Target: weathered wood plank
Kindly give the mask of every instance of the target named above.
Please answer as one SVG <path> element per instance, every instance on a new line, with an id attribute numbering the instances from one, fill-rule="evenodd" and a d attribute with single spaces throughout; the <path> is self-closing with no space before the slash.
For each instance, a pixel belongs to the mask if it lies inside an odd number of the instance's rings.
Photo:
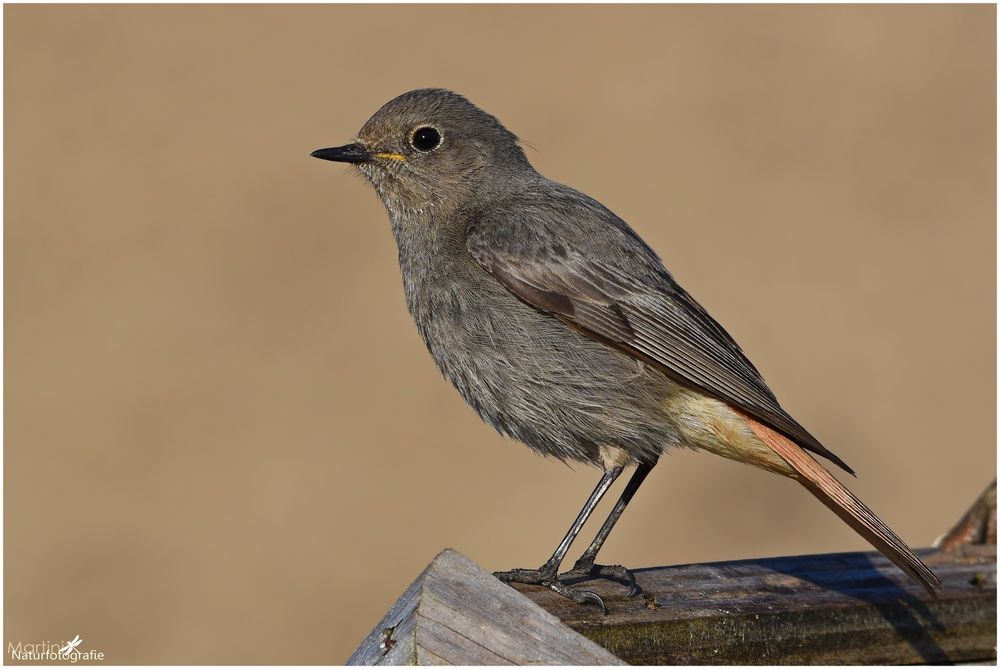
<path id="1" fill-rule="evenodd" d="M 987 661 L 996 659 L 996 546 L 961 546 L 952 551 L 918 551 L 945 582 L 941 596 L 935 600 L 876 552 L 777 558 L 644 569 L 635 572 L 643 593 L 629 600 L 621 585 L 601 580 L 588 581 L 586 587 L 603 596 L 611 612 L 605 616 L 592 607 L 580 607 L 544 588 L 518 585 L 518 589 L 573 628 L 631 664 L 914 664 Z"/>
<path id="2" fill-rule="evenodd" d="M 621 661 L 596 644 L 561 624 L 557 618 L 481 569 L 469 559 L 451 550 L 440 553 L 393 605 L 387 614 L 346 662 L 350 665 L 394 665 L 398 664 L 463 665 L 555 664 L 564 665 L 621 665 Z"/>
<path id="3" fill-rule="evenodd" d="M 572 603 L 545 588 L 516 585 L 527 597 L 498 581 L 468 559 L 448 549 L 440 554 L 405 592 L 349 659 L 347 664 L 576 664 L 645 664 L 996 664 L 996 483 L 992 483 L 954 529 L 942 538 L 939 548 L 918 551 L 944 581 L 940 597 L 931 597 L 878 553 L 851 553 L 775 558 L 636 570 L 641 596 L 627 599 L 621 585 L 593 579 L 584 586 L 601 594 L 611 609 L 610 615 Z"/>

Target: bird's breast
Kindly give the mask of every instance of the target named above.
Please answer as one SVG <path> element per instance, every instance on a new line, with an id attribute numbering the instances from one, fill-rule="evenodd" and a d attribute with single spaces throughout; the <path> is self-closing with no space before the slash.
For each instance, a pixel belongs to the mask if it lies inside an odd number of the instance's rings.
<path id="1" fill-rule="evenodd" d="M 410 249 L 401 249 L 400 255 L 407 304 L 422 338 L 440 371 L 486 422 L 502 433 L 548 455 L 600 464 L 600 445 L 621 446 L 636 457 L 645 457 L 676 441 L 673 427 L 654 418 L 674 385 L 663 374 L 564 325 L 561 321 L 522 302 L 465 253 L 418 253 L 409 258 Z"/>

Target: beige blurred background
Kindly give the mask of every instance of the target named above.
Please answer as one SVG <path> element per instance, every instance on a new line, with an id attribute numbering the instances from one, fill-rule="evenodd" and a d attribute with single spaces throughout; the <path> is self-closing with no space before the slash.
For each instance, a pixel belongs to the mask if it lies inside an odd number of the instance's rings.
<path id="1" fill-rule="evenodd" d="M 308 158 L 312 149 L 345 143 L 384 101 L 413 87 L 448 86 L 489 110 L 531 145 L 529 157 L 541 172 L 599 198 L 641 232 L 680 280 L 738 339 L 791 413 L 861 473 L 851 486 L 913 545 L 925 546 L 951 525 L 995 474 L 995 10 L 994 6 L 5 6 L 5 643 L 81 638 L 113 663 L 340 663 L 429 560 L 450 545 L 490 569 L 537 565 L 546 559 L 596 481 L 597 471 L 543 459 L 491 433 L 437 373 L 406 313 L 387 218 L 371 189 L 345 167 Z M 795 484 L 706 454 L 677 452 L 663 459 L 602 552 L 603 560 L 637 566 L 861 549 L 867 544 Z"/>

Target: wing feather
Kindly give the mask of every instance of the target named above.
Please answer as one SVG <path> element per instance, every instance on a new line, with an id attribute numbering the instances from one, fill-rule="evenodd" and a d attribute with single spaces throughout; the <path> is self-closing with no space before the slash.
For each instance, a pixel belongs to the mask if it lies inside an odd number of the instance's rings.
<path id="1" fill-rule="evenodd" d="M 853 475 L 853 471 L 783 410 L 759 373 L 729 334 L 671 277 L 654 253 L 619 218 L 593 201 L 570 201 L 556 218 L 546 209 L 521 208 L 495 212 L 476 220 L 467 228 L 466 247 L 480 265 L 523 301 L 600 340 L 659 367 L 679 381 L 699 389 L 742 410 L 806 448 L 826 457 Z M 607 252 L 584 254 L 581 249 L 599 247 L 610 242 Z"/>

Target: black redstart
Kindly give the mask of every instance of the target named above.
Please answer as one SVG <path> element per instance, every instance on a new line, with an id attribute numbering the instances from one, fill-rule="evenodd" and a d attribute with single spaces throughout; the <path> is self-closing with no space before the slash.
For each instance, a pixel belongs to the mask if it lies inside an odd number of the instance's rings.
<path id="1" fill-rule="evenodd" d="M 595 593 L 568 587 L 566 577 L 603 576 L 626 582 L 635 593 L 634 577 L 623 567 L 595 565 L 595 557 L 621 514 L 664 450 L 678 445 L 704 450 L 794 478 L 932 594 L 941 588 L 939 579 L 896 534 L 808 453 L 817 454 L 854 473 L 786 412 L 733 339 L 672 277 L 658 257 L 625 222 L 591 197 L 541 176 L 529 163 L 516 138 L 498 120 L 455 93 L 437 88 L 407 92 L 384 105 L 361 129 L 354 144 L 314 151 L 312 157 L 355 164 L 374 186 L 387 210 L 397 247 L 407 305 L 437 367 L 485 421 L 501 433 L 547 455 L 585 462 L 604 469 L 602 478 L 551 558 L 541 568 L 496 573 L 503 581 L 542 584 L 578 602 L 605 605 Z M 557 572 L 572 542 L 605 492 L 629 464 L 637 468 L 604 524 L 570 573 Z"/>

